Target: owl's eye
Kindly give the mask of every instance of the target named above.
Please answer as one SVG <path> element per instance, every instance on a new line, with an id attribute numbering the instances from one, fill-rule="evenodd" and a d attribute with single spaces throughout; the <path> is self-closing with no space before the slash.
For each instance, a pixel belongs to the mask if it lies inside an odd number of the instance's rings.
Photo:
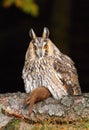
<path id="1" fill-rule="evenodd" d="M 48 50 L 48 45 L 46 43 L 44 46 L 45 51 L 46 50 Z"/>
<path id="2" fill-rule="evenodd" d="M 34 48 L 36 51 L 37 47 L 34 43 Z"/>

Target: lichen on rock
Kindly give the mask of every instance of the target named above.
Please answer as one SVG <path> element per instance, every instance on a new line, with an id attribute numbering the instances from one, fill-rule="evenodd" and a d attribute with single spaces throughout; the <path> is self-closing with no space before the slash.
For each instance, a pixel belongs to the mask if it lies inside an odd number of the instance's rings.
<path id="1" fill-rule="evenodd" d="M 26 107 L 24 107 L 24 101 L 26 98 L 28 94 L 24 93 L 17 92 L 19 93 L 14 93 L 0 94 L 0 126 L 2 126 L 2 122 L 5 122 L 6 120 L 6 124 L 13 118 L 21 118 L 19 119 L 26 120 L 32 122 L 41 122 L 45 120 L 45 119 L 50 120 L 52 119 L 52 122 L 59 121 L 61 120 L 59 119 L 66 120 L 78 120 L 78 118 L 81 119 L 89 119 L 89 94 L 84 94 L 80 96 L 65 96 L 60 100 L 56 100 L 51 97 L 43 101 L 39 102 L 34 105 L 33 111 L 30 117 L 28 114 L 28 106 Z M 3 111 L 3 115 L 2 113 Z M 5 126 L 5 123 L 4 124 Z"/>

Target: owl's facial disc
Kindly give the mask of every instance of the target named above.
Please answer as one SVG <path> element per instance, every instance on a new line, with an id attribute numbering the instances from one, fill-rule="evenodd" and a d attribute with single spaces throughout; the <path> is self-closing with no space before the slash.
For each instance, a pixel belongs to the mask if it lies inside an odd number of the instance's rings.
<path id="1" fill-rule="evenodd" d="M 34 44 L 35 54 L 38 55 L 36 56 L 40 58 L 41 57 L 45 57 L 47 54 L 48 49 L 47 40 L 46 40 L 43 38 L 36 38 L 33 43 Z"/>

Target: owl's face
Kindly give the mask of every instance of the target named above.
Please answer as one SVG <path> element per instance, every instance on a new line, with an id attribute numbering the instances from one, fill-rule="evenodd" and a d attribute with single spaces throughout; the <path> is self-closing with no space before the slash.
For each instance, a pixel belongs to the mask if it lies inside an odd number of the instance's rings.
<path id="1" fill-rule="evenodd" d="M 47 39 L 38 37 L 32 40 L 32 41 L 34 48 L 35 53 L 39 58 L 42 57 L 46 56 L 48 53 L 48 48 Z"/>
<path id="2" fill-rule="evenodd" d="M 31 47 L 32 49 L 32 51 L 30 52 L 34 53 L 32 52 L 33 50 L 35 55 L 37 55 L 35 56 L 39 58 L 48 56 L 50 50 L 50 48 L 52 52 L 52 47 L 51 49 L 49 43 L 50 45 L 50 39 L 48 38 L 49 34 L 49 31 L 45 26 L 42 37 L 37 37 L 34 31 L 33 30 L 32 28 L 29 33 L 29 34 L 32 39 L 31 43 L 30 44 L 32 45 L 29 45 L 33 47 Z"/>

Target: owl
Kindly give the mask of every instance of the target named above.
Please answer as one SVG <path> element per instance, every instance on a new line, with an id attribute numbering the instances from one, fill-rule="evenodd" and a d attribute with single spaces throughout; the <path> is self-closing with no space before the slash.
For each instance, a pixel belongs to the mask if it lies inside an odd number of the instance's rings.
<path id="1" fill-rule="evenodd" d="M 32 40 L 31 40 L 25 56 L 25 62 L 22 73 L 22 76 L 24 83 L 26 93 L 29 93 L 29 95 L 25 101 L 26 106 L 27 105 L 30 104 L 29 113 L 33 112 L 32 111 L 33 106 L 35 102 L 43 100 L 51 96 L 55 99 L 59 100 L 65 95 L 80 95 L 81 93 L 81 89 L 79 83 L 77 71 L 74 65 L 74 63 L 71 59 L 71 58 L 61 52 L 50 39 L 49 36 L 49 31 L 47 27 L 44 27 L 42 37 L 37 37 L 33 29 L 30 30 L 29 34 Z"/>

